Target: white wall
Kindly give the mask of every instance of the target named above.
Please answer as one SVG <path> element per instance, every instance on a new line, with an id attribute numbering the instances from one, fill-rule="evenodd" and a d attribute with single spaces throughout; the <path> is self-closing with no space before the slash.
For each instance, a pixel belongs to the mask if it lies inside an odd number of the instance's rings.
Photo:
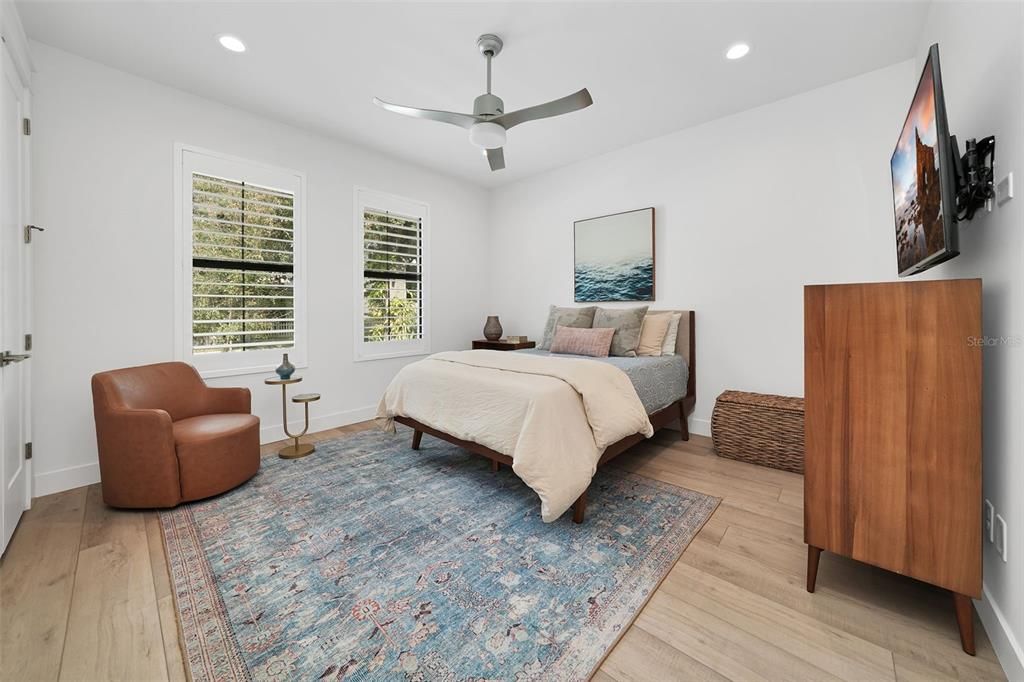
<path id="1" fill-rule="evenodd" d="M 930 45 L 938 42 L 945 99 L 951 133 L 957 135 L 962 148 L 966 138 L 996 135 L 996 181 L 1012 170 L 1017 184 L 1017 198 L 987 213 L 981 213 L 960 229 L 960 256 L 927 272 L 927 278 L 983 277 L 983 313 L 985 334 L 992 339 L 1012 339 L 986 348 L 984 356 L 984 493 L 1008 523 L 1008 563 L 1004 563 L 988 542 L 984 545 L 985 599 L 978 609 L 1009 678 L 1024 681 L 1024 510 L 1024 410 L 1024 234 L 1024 94 L 1024 4 L 995 2 L 934 2 L 919 42 L 917 69 L 922 68 Z"/>
<path id="2" fill-rule="evenodd" d="M 810 283 L 886 280 L 896 277 L 889 158 L 908 106 L 915 67 L 911 61 L 605 155 L 495 190 L 492 196 L 492 314 L 499 314 L 507 332 L 540 335 L 549 303 L 573 305 L 573 220 L 649 206 L 656 208 L 656 301 L 651 307 L 689 308 L 696 311 L 697 402 L 690 429 L 707 435 L 714 398 L 726 388 L 794 395 L 803 394 L 803 285 Z"/>
<path id="3" fill-rule="evenodd" d="M 312 406 L 315 430 L 366 419 L 399 366 L 416 358 L 353 363 L 353 186 L 359 185 L 424 201 L 431 208 L 432 349 L 463 348 L 480 333 L 486 311 L 484 289 L 470 284 L 486 281 L 486 194 L 483 190 L 351 145 L 317 136 L 120 72 L 34 42 L 33 188 L 34 221 L 47 229 L 33 242 L 35 295 L 33 429 L 36 496 L 99 480 L 90 388 L 90 375 L 101 370 L 173 359 L 174 275 L 173 145 L 182 142 L 307 173 L 309 363 L 302 389 L 321 393 L 324 398 Z M 252 389 L 254 410 L 266 427 L 280 427 L 280 394 L 259 375 L 211 380 L 218 385 L 245 385 Z M 265 429 L 264 440 L 280 437 L 279 428 Z"/>

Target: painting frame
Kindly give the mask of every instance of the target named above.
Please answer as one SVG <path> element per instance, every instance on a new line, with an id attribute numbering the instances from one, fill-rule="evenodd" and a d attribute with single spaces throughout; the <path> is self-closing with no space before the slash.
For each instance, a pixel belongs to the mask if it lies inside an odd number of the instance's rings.
<path id="1" fill-rule="evenodd" d="M 573 221 L 573 295 L 575 303 L 632 302 L 652 302 L 656 300 L 656 265 L 655 206 L 645 207 L 577 220 Z M 649 282 L 645 274 L 640 283 L 640 291 L 645 292 L 649 290 L 649 294 L 641 293 L 636 296 L 610 295 L 612 287 L 606 282 L 598 282 L 595 293 L 581 296 L 581 264 L 580 259 L 581 243 L 581 226 L 585 227 L 589 223 L 594 226 L 596 221 L 603 221 L 630 216 L 636 214 L 648 214 L 636 216 L 637 224 L 629 227 L 636 234 L 624 235 L 624 241 L 645 240 L 649 235 L 649 255 L 650 269 Z M 645 263 L 641 268 L 646 269 Z"/>

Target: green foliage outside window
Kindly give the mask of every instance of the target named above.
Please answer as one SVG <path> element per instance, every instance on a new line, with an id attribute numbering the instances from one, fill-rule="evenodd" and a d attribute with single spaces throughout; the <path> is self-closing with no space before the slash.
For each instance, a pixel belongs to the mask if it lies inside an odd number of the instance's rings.
<path id="1" fill-rule="evenodd" d="M 195 174 L 193 178 L 193 300 L 193 352 L 198 353 L 221 352 L 254 349 L 288 348 L 294 345 L 294 199 L 290 194 L 233 181 Z"/>
<path id="2" fill-rule="evenodd" d="M 422 278 L 421 229 L 419 220 L 379 211 L 366 210 L 364 217 L 364 342 L 404 341 L 422 338 L 421 320 L 422 316 Z"/>

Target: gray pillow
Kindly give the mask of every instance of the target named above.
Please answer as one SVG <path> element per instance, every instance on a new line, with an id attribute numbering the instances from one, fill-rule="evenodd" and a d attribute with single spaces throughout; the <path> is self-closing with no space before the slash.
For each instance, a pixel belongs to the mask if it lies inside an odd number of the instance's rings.
<path id="1" fill-rule="evenodd" d="M 549 351 L 557 325 L 558 326 L 580 328 L 591 328 L 597 306 L 577 308 L 561 308 L 551 304 L 549 314 L 539 349 Z"/>
<path id="2" fill-rule="evenodd" d="M 597 308 L 593 319 L 592 328 L 616 328 L 609 354 L 613 356 L 620 356 L 635 357 L 643 321 L 649 306 L 642 306 L 628 309 L 617 309 Z"/>

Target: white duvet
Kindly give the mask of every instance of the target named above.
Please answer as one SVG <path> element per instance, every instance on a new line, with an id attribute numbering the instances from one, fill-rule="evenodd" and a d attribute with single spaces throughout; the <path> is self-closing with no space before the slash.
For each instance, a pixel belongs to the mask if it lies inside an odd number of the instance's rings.
<path id="1" fill-rule="evenodd" d="M 589 485 L 601 455 L 610 444 L 638 432 L 650 438 L 654 429 L 627 375 L 613 365 L 585 359 L 548 357 L 497 351 L 477 350 L 439 353 L 404 367 L 390 384 L 380 402 L 376 418 L 383 428 L 395 432 L 393 417 L 402 415 L 461 439 L 474 442 L 512 457 L 514 472 L 539 495 L 543 521 L 550 522 L 562 515 Z"/>

